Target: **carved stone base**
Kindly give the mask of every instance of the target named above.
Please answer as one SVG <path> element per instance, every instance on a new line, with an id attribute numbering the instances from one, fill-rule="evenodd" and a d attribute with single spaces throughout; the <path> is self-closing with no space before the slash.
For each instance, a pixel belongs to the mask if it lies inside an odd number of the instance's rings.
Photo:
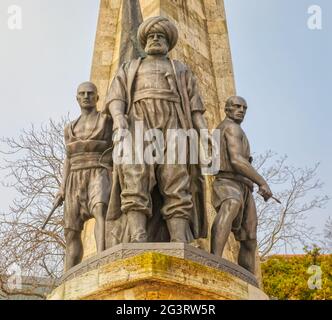
<path id="1" fill-rule="evenodd" d="M 184 300 L 204 299 L 227 300 L 269 299 L 257 286 L 257 282 L 254 276 L 246 270 L 230 262 L 183 243 L 146 243 L 144 244 L 121 244 L 105 251 L 101 254 L 85 261 L 68 272 L 63 277 L 60 285 L 49 295 L 48 299 L 68 300 L 72 299 L 76 300 L 95 299 L 105 300 L 109 299 L 134 300 Z"/>

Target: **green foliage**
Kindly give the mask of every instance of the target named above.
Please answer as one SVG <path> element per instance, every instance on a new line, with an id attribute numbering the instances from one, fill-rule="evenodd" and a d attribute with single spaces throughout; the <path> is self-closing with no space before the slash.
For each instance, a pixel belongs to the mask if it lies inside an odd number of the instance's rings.
<path id="1" fill-rule="evenodd" d="M 319 247 L 315 247 L 311 250 L 306 248 L 307 255 L 279 255 L 271 256 L 266 262 L 262 263 L 262 270 L 264 291 L 272 298 L 275 298 L 281 300 L 332 300 L 332 254 L 328 255 L 321 255 Z M 321 288 L 310 289 L 308 282 L 318 286 L 320 281 L 315 277 L 315 271 L 310 272 L 309 268 L 314 265 L 321 267 Z M 316 275 L 318 275 L 317 270 Z"/>

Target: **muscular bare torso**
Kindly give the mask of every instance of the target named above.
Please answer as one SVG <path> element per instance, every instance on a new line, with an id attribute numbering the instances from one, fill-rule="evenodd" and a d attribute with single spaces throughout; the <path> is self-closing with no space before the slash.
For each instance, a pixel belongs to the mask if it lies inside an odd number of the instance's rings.
<path id="1" fill-rule="evenodd" d="M 227 118 L 216 128 L 220 130 L 220 144 L 221 166 L 221 171 L 231 172 L 235 171 L 231 163 L 229 146 L 229 142 L 227 142 L 226 135 L 226 131 L 232 129 L 236 131 L 238 136 L 238 142 L 236 146 L 236 153 L 244 158 L 249 161 L 250 157 L 250 147 L 248 139 L 245 133 L 241 127 L 230 119 Z"/>

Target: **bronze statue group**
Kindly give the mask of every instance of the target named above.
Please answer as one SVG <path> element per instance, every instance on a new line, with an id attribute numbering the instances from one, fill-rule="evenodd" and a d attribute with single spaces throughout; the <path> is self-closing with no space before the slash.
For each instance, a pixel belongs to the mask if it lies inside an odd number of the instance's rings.
<path id="1" fill-rule="evenodd" d="M 144 133 L 151 129 L 158 129 L 164 136 L 168 130 L 196 130 L 199 136 L 200 130 L 208 130 L 204 115 L 205 109 L 198 90 L 198 85 L 190 69 L 184 63 L 168 58 L 168 52 L 175 47 L 178 39 L 178 31 L 175 25 L 165 17 L 151 17 L 143 22 L 138 29 L 138 40 L 147 56 L 126 62 L 118 70 L 111 84 L 104 108 L 101 112 L 97 111 L 98 94 L 96 86 L 90 82 L 81 83 L 77 91 L 77 100 L 81 109 L 80 117 L 66 126 L 65 131 L 66 157 L 61 188 L 55 199 L 55 207 L 64 203 L 64 223 L 66 243 L 66 256 L 65 271 L 81 262 L 83 254 L 81 235 L 85 222 L 91 218 L 95 219 L 95 239 L 98 253 L 121 242 L 180 242 L 189 243 L 195 239 L 206 238 L 208 233 L 208 225 L 206 216 L 205 179 L 202 174 L 200 164 L 182 163 L 113 163 L 111 152 L 114 148 L 114 137 L 125 130 L 135 137 L 135 123 L 140 122 Z M 257 225 L 257 217 L 255 203 L 252 195 L 254 183 L 259 186 L 259 192 L 266 202 L 273 195 L 267 183 L 251 165 L 252 159 L 248 140 L 241 126 L 247 110 L 247 103 L 242 97 L 234 96 L 227 99 L 225 107 L 226 117 L 217 128 L 221 139 L 217 146 L 220 163 L 212 186 L 212 201 L 216 214 L 211 230 L 211 253 L 221 257 L 230 233 L 234 233 L 235 239 L 240 242 L 238 264 L 254 274 L 255 264 Z M 170 146 L 165 142 L 161 150 L 166 154 Z M 143 148 L 149 143 L 143 141 Z"/>

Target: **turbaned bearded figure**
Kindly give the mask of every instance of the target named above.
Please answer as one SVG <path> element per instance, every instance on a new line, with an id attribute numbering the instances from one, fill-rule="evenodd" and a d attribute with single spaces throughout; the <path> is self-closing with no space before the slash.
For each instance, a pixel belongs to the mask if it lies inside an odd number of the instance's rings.
<path id="1" fill-rule="evenodd" d="M 161 131 L 164 137 L 163 153 L 166 155 L 169 146 L 166 141 L 166 134 L 168 129 L 193 129 L 198 131 L 207 127 L 203 114 L 205 110 L 193 75 L 188 67 L 179 61 L 171 60 L 168 56 L 168 52 L 174 48 L 178 39 L 178 32 L 176 26 L 165 17 L 158 16 L 150 18 L 143 22 L 138 29 L 138 38 L 139 42 L 146 53 L 146 57 L 135 59 L 123 64 L 118 71 L 112 82 L 106 103 L 106 110 L 112 116 L 114 123 L 113 130 L 126 129 L 135 137 L 135 123 L 142 123 L 144 133 L 151 129 L 157 129 Z M 195 238 L 205 238 L 207 233 L 204 180 L 201 174 L 199 166 L 187 163 L 183 164 L 169 164 L 165 163 L 149 163 L 120 164 L 114 166 L 114 184 L 107 216 L 107 220 L 117 219 L 121 214 L 126 214 L 129 232 L 129 242 L 153 242 L 158 241 L 189 242 Z"/>

